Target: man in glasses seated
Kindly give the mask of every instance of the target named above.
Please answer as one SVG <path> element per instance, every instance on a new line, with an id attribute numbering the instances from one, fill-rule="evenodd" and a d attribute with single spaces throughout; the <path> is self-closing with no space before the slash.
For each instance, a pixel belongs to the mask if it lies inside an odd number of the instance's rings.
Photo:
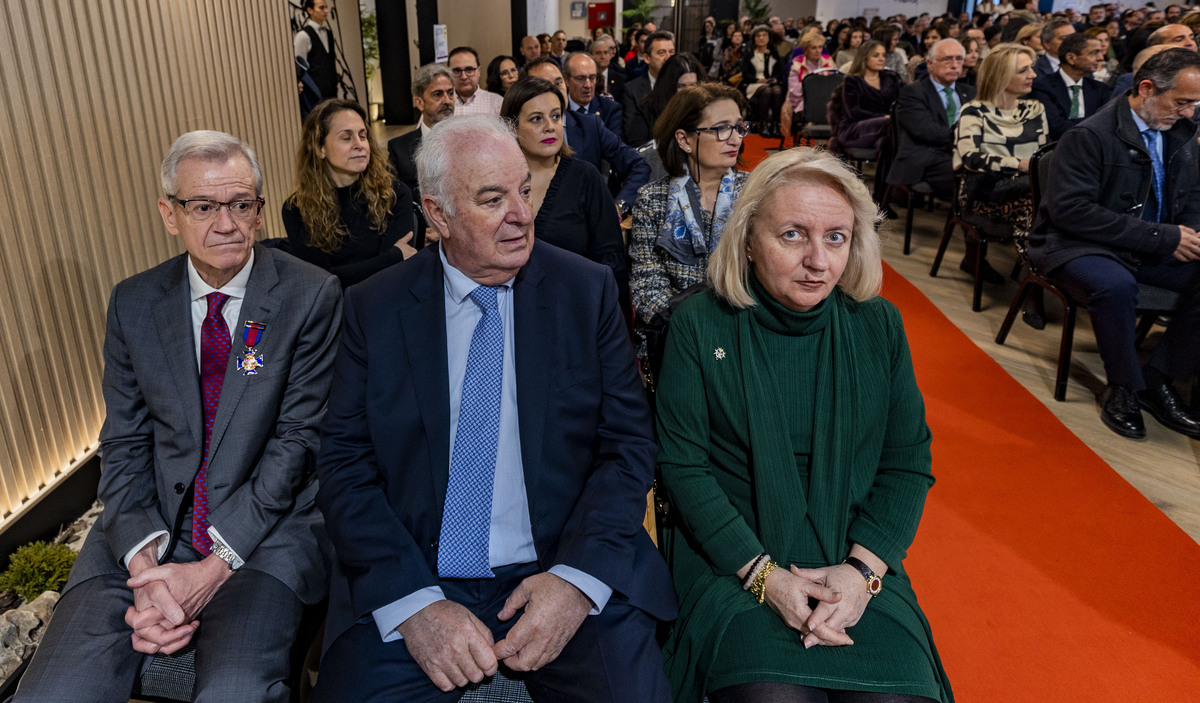
<path id="1" fill-rule="evenodd" d="M 100 435 L 102 471 L 98 495 L 105 509 L 81 551 L 45 635 L 16 695 L 16 701 L 125 703 L 148 655 L 176 653 L 189 643 L 195 644 L 195 700 L 289 701 L 290 655 L 304 606 L 325 598 L 329 571 L 323 522 L 314 502 L 313 464 L 342 316 L 338 279 L 318 268 L 254 243 L 262 224 L 262 175 L 253 152 L 236 138 L 220 132 L 198 131 L 178 137 L 162 163 L 159 208 L 166 230 L 179 239 L 186 252 L 116 285 L 107 310 L 103 388 L 107 416 Z"/>
<path id="2" fill-rule="evenodd" d="M 454 115 L 499 115 L 503 100 L 502 96 L 479 88 L 480 64 L 477 53 L 472 47 L 456 47 L 450 52 L 448 62 L 454 77 L 455 98 L 454 103 Z"/>

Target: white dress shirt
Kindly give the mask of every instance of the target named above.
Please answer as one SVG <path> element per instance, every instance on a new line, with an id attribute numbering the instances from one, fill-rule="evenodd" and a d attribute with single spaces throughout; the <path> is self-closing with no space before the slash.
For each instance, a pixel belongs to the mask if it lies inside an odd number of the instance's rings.
<path id="1" fill-rule="evenodd" d="M 302 29 L 294 38 L 294 55 L 307 61 L 308 55 L 312 48 L 310 35 Z M 305 23 L 304 27 L 312 27 L 315 31 L 326 51 L 329 51 L 329 42 L 328 29 L 322 25 L 315 23 L 310 19 Z"/>

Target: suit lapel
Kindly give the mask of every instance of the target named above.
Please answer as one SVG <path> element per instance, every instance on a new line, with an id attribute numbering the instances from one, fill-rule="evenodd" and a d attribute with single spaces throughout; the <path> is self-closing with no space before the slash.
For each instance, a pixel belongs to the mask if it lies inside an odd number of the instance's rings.
<path id="1" fill-rule="evenodd" d="M 152 311 L 158 336 L 170 374 L 174 381 L 179 399 L 195 445 L 202 453 L 202 440 L 203 414 L 192 322 L 190 285 L 187 274 L 185 255 L 178 258 L 178 263 L 163 282 L 164 294 L 152 304 Z M 133 344 L 138 344 L 139 340 L 128 340 Z M 198 470 L 199 458 L 195 463 Z"/>
<path id="2" fill-rule="evenodd" d="M 440 257 L 436 253 L 437 245 L 433 245 L 434 255 L 428 258 L 427 271 L 416 279 L 407 292 L 414 298 L 399 305 L 399 322 L 403 335 L 408 366 L 406 370 L 412 382 L 429 452 L 437 515 L 441 515 L 448 482 L 449 464 L 449 399 L 444 280 Z"/>
<path id="3" fill-rule="evenodd" d="M 256 346 L 264 358 L 264 373 L 271 373 L 271 363 L 282 363 L 277 354 L 271 354 L 278 349 L 272 340 L 273 325 L 280 303 L 273 291 L 279 280 L 273 257 L 265 248 L 255 245 L 255 260 L 247 287 L 246 296 L 242 303 L 239 322 L 232 331 L 231 352 L 222 385 L 222 389 L 209 447 L 210 466 L 239 403 L 247 387 L 255 377 L 246 375 L 237 370 L 237 360 L 245 348 L 242 331 L 246 321 L 254 321 L 265 325 L 259 342 Z"/>
<path id="4" fill-rule="evenodd" d="M 541 465 L 548 396 L 548 384 L 551 376 L 550 353 L 554 346 L 555 332 L 549 301 L 541 286 L 545 274 L 538 263 L 536 244 L 529 262 L 518 275 L 514 287 L 514 344 L 519 431 L 523 469 L 532 522 L 538 523 L 537 512 L 538 480 L 542 472 L 535 470 Z"/>
<path id="5" fill-rule="evenodd" d="M 943 105 L 936 85 L 931 79 L 927 78 L 923 80 L 925 86 L 926 100 L 931 111 L 939 115 L 939 119 L 948 126 L 950 127 L 946 113 L 946 109 Z"/>

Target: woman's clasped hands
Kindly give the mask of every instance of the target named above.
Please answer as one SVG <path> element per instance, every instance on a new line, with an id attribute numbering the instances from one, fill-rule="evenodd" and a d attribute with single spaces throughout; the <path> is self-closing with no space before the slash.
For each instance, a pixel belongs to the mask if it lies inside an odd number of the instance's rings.
<path id="1" fill-rule="evenodd" d="M 764 600 L 784 621 L 789 627 L 801 633 L 806 649 L 815 645 L 838 646 L 855 644 L 845 631 L 858 622 L 872 597 L 864 587 L 862 575 L 850 565 L 840 565 L 811 569 L 802 569 L 793 565 L 787 570 L 776 569 L 769 574 L 765 582 Z M 815 608 L 810 606 L 812 599 L 817 601 Z"/>

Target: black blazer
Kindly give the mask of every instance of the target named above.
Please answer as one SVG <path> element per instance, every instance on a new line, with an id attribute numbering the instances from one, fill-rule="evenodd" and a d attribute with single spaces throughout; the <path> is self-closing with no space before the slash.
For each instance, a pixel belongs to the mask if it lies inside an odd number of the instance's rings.
<path id="1" fill-rule="evenodd" d="M 1057 69 L 1052 66 L 1050 59 L 1047 54 L 1040 54 L 1034 64 L 1036 76 L 1040 78 L 1055 73 Z"/>
<path id="2" fill-rule="evenodd" d="M 1088 77 L 1083 78 L 1081 94 L 1085 112 L 1085 118 L 1069 119 L 1071 102 L 1070 93 L 1060 73 L 1056 72 L 1049 75 L 1035 79 L 1029 96 L 1038 100 L 1044 105 L 1049 127 L 1049 139 L 1058 140 L 1066 131 L 1086 118 L 1096 114 L 1111 97 L 1112 89 L 1104 83 Z"/>
<path id="3" fill-rule="evenodd" d="M 605 87 L 605 92 L 613 98 L 619 105 L 623 104 L 624 93 L 627 80 L 626 74 L 621 68 L 614 63 L 610 63 L 608 70 L 608 75 Z"/>
<path id="4" fill-rule="evenodd" d="M 619 136 L 623 129 L 623 109 L 619 103 L 612 99 L 601 95 L 596 95 L 591 103 L 587 104 L 587 115 L 598 115 L 607 129 Z"/>
<path id="5" fill-rule="evenodd" d="M 422 141 L 422 132 L 419 123 L 416 129 L 388 141 L 389 159 L 396 173 L 398 180 L 407 187 L 410 192 L 413 206 L 419 206 L 421 198 L 418 185 L 418 177 L 414 156 Z M 415 225 L 413 245 L 417 250 L 424 246 L 427 223 L 424 217 L 415 214 Z"/>
<path id="6" fill-rule="evenodd" d="M 513 283 L 513 330 L 520 444 L 534 542 L 541 569 L 562 563 L 595 577 L 636 607 L 663 622 L 676 617 L 676 599 L 667 568 L 641 524 L 655 465 L 653 422 L 638 375 L 613 276 L 608 268 L 539 240 Z M 326 643 L 378 608 L 437 582 L 436 558 L 449 473 L 450 424 L 443 267 L 435 245 L 398 266 L 390 268 L 347 291 L 341 345 L 336 358 L 320 450 L 318 503 L 326 518 L 339 565 L 331 582 Z"/>
<path id="7" fill-rule="evenodd" d="M 622 134 L 623 139 L 629 144 L 636 148 L 644 143 L 645 139 L 635 143 L 631 138 L 635 139 L 646 132 L 645 127 L 647 120 L 643 105 L 644 99 L 651 91 L 649 76 L 645 74 L 631 81 L 625 85 L 623 98 L 621 102 L 624 120 Z"/>
<path id="8" fill-rule="evenodd" d="M 901 89 L 896 104 L 898 144 L 897 156 L 888 174 L 888 183 L 910 185 L 926 179 L 928 171 L 943 166 L 952 170 L 953 126 L 949 122 L 936 85 L 928 78 L 909 84 Z M 960 108 L 975 97 L 977 89 L 960 81 L 956 82 L 954 88 Z"/>
<path id="9" fill-rule="evenodd" d="M 590 163 L 598 170 L 602 168 L 602 162 L 607 161 L 621 182 L 616 198 L 632 205 L 637 200 L 637 191 L 650 180 L 651 168 L 637 151 L 622 142 L 618 136 L 607 129 L 598 115 L 583 115 L 569 111 L 563 121 L 568 145 L 574 150 L 577 159 Z"/>
<path id="10" fill-rule="evenodd" d="M 767 77 L 775 79 L 777 83 L 782 84 L 786 88 L 786 68 L 790 62 L 780 59 L 773 51 L 769 51 L 765 54 L 768 59 L 764 73 Z M 739 87 L 744 93 L 747 86 L 753 83 L 757 74 L 751 60 L 754 55 L 754 51 L 744 51 L 741 60 L 741 68 L 743 80 Z"/>

